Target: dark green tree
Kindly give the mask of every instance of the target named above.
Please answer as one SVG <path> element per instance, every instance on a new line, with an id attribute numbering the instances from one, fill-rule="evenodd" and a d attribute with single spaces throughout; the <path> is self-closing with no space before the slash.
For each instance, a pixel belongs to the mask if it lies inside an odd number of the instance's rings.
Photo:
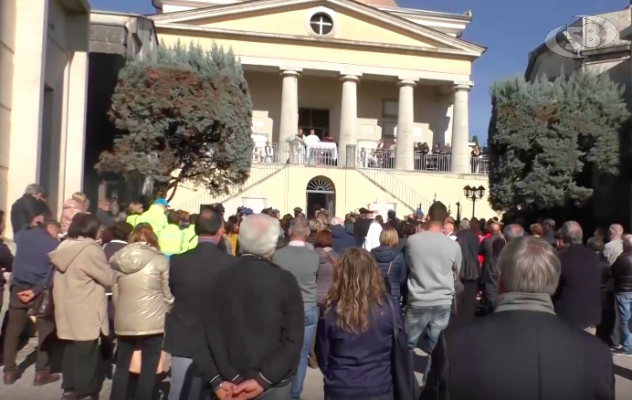
<path id="1" fill-rule="evenodd" d="M 472 142 L 474 142 L 478 147 L 479 143 L 479 140 L 477 135 L 474 135 L 472 138 Z"/>
<path id="2" fill-rule="evenodd" d="M 490 155 L 490 203 L 496 211 L 529 211 L 563 207 L 571 202 L 582 204 L 592 195 L 591 179 L 586 179 L 595 169 L 606 175 L 615 176 L 619 170 L 619 133 L 629 114 L 620 89 L 606 75 L 574 74 L 569 77 L 561 77 L 552 82 L 541 80 L 530 83 L 521 78 L 514 78 L 494 83 L 491 89 L 492 113 L 489 127 L 488 140 Z"/>
<path id="3" fill-rule="evenodd" d="M 121 70 L 112 100 L 110 116 L 119 132 L 110 151 L 103 152 L 96 167 L 100 173 L 113 173 L 131 177 L 139 174 L 175 189 L 179 183 L 187 182 L 207 188 L 213 194 L 227 192 L 234 185 L 242 184 L 249 177 L 254 143 L 252 139 L 252 105 L 248 87 L 240 64 L 231 52 L 214 45 L 209 54 L 198 45 L 183 46 L 179 43 L 172 48 L 161 46 L 156 61 L 144 59 L 132 60 Z"/>

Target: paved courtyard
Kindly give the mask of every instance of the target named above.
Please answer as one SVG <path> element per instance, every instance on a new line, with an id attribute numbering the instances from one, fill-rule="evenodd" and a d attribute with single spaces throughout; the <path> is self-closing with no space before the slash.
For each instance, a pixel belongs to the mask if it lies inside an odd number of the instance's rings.
<path id="1" fill-rule="evenodd" d="M 20 353 L 18 361 L 27 367 L 23 377 L 15 384 L 11 386 L 4 386 L 0 381 L 0 400 L 59 400 L 62 394 L 60 383 L 53 384 L 42 387 L 33 387 L 32 383 L 34 372 L 34 347 L 37 339 L 33 339 Z M 632 358 L 615 357 L 616 389 L 616 400 L 628 400 L 632 398 Z M 323 400 L 322 381 L 322 376 L 318 370 L 309 369 L 307 374 L 302 399 L 307 400 Z M 101 395 L 102 400 L 109 399 L 111 380 L 106 379 Z M 168 378 L 160 386 L 160 399 L 165 399 L 169 389 Z M 423 356 L 420 352 L 418 359 L 418 371 L 423 361 Z M 422 375 L 418 373 L 418 377 L 421 381 Z"/>

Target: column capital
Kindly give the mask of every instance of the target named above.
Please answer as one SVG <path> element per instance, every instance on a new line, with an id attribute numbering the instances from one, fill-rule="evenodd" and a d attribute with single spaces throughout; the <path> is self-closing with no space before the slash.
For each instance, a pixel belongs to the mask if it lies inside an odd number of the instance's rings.
<path id="1" fill-rule="evenodd" d="M 340 73 L 340 77 L 339 79 L 344 82 L 345 81 L 352 81 L 356 82 L 360 81 L 360 79 L 362 75 L 361 73 L 346 73 L 342 72 Z"/>
<path id="2" fill-rule="evenodd" d="M 414 87 L 417 83 L 416 80 L 408 78 L 404 78 L 400 77 L 401 78 L 398 78 L 397 84 L 399 87 L 406 86 Z"/>
<path id="3" fill-rule="evenodd" d="M 302 72 L 302 68 L 280 68 L 280 75 L 283 76 L 299 76 L 301 73 Z"/>
<path id="4" fill-rule="evenodd" d="M 471 89 L 474 85 L 474 83 L 470 81 L 455 81 L 453 87 L 454 91 L 470 91 Z"/>

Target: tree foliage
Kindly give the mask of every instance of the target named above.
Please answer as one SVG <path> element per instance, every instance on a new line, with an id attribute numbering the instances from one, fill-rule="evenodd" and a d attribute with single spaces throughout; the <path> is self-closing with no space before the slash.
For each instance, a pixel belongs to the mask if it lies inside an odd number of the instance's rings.
<path id="1" fill-rule="evenodd" d="M 471 140 L 471 141 L 477 145 L 479 145 L 479 140 L 477 135 L 474 135 Z"/>
<path id="2" fill-rule="evenodd" d="M 552 82 L 544 79 L 530 83 L 521 78 L 514 78 L 494 83 L 491 89 L 492 113 L 489 127 L 488 142 L 490 154 L 490 202 L 494 210 L 507 211 L 516 207 L 522 209 L 546 209 L 564 206 L 570 202 L 582 203 L 592 196 L 591 178 L 585 179 L 595 170 L 604 175 L 615 176 L 619 171 L 619 137 L 622 125 L 630 117 L 623 97 L 623 90 L 610 80 L 607 74 L 576 73 L 568 77 L 561 77 Z"/>
<path id="3" fill-rule="evenodd" d="M 198 45 L 183 46 L 179 43 L 173 47 L 160 46 L 157 60 L 138 59 L 128 62 L 120 72 L 112 101 L 110 116 L 119 132 L 115 138 L 113 149 L 102 153 L 96 168 L 101 173 L 115 173 L 130 176 L 140 174 L 173 187 L 185 181 L 204 186 L 213 193 L 226 192 L 234 185 L 243 183 L 249 176 L 253 151 L 252 130 L 252 105 L 248 88 L 241 66 L 232 52 L 214 45 L 209 54 Z"/>

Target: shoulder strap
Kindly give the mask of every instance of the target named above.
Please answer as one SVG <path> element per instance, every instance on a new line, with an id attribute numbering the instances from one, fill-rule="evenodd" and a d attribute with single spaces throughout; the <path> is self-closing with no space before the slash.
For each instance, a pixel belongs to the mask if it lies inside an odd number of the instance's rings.
<path id="1" fill-rule="evenodd" d="M 327 260 L 332 266 L 332 267 L 336 264 L 335 262 L 329 253 L 329 252 L 324 251 L 325 257 Z"/>
<path id="2" fill-rule="evenodd" d="M 392 331 L 393 339 L 394 343 L 399 343 L 400 339 L 398 334 L 397 323 L 396 318 L 397 318 L 394 306 L 390 295 L 385 295 L 386 298 L 390 308 L 392 317 L 392 325 L 393 323 Z"/>
<path id="3" fill-rule="evenodd" d="M 392 260 L 389 264 L 388 270 L 387 273 L 387 278 L 390 274 L 390 273 L 393 261 L 392 263 Z"/>

